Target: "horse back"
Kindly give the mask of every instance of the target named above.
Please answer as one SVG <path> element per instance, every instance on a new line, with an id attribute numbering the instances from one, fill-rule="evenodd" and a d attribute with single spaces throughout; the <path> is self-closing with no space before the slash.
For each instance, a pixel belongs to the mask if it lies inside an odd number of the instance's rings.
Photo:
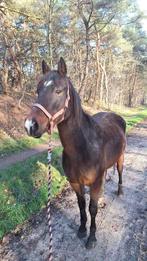
<path id="1" fill-rule="evenodd" d="M 94 120 L 101 126 L 103 126 L 105 122 L 106 126 L 107 124 L 110 125 L 116 124 L 117 125 L 122 129 L 125 134 L 126 132 L 126 123 L 124 119 L 119 115 L 115 114 L 117 113 L 109 112 L 100 112 L 94 115 L 93 116 Z"/>

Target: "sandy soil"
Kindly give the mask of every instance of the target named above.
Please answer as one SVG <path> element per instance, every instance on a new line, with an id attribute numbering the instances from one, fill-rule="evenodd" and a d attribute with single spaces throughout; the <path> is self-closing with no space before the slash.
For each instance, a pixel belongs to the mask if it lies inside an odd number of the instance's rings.
<path id="1" fill-rule="evenodd" d="M 115 193 L 117 186 L 118 178 L 115 172 L 110 182 L 106 183 L 105 190 L 106 200 L 107 206 L 103 209 L 99 209 L 97 217 L 97 245 L 95 249 L 89 251 L 85 249 L 85 243 L 86 239 L 82 240 L 78 239 L 76 234 L 79 222 L 79 212 L 74 192 L 69 187 L 57 198 L 52 203 L 53 246 L 54 254 L 53 260 L 58 261 L 118 261 L 143 261 L 147 260 L 147 121 L 138 125 L 130 134 L 128 138 L 128 144 L 125 157 L 125 164 L 123 177 L 124 191 L 124 195 L 118 198 Z M 21 227 L 19 227 L 12 233 L 4 237 L 0 247 L 0 260 L 5 261 L 43 261 L 47 260 L 48 252 L 48 231 L 46 223 L 45 209 Z M 89 197 L 87 192 L 86 196 L 88 204 Z M 89 226 L 89 217 L 88 219 L 88 228 Z"/>

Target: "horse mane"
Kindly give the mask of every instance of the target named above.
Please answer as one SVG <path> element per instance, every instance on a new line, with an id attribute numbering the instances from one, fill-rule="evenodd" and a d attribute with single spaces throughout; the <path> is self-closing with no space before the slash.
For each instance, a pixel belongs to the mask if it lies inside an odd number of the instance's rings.
<path id="1" fill-rule="evenodd" d="M 70 80 L 69 82 L 70 86 L 70 90 L 71 104 L 71 108 L 72 106 L 71 110 L 73 110 L 73 114 L 76 122 L 77 122 L 78 126 L 82 125 L 81 124 L 82 117 L 84 112 L 82 108 L 81 103 L 80 97 L 79 95 L 73 86 Z"/>

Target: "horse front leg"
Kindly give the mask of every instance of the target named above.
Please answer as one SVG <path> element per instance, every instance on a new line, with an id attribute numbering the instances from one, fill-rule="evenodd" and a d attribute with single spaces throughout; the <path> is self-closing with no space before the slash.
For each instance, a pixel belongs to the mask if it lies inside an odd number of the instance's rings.
<path id="1" fill-rule="evenodd" d="M 84 193 L 84 186 L 81 185 L 77 183 L 70 183 L 70 184 L 76 193 L 77 197 L 78 204 L 80 211 L 80 223 L 81 223 L 79 228 L 78 231 L 77 236 L 80 238 L 82 238 L 86 236 L 87 235 L 86 224 L 87 220 L 86 209 L 86 203 Z"/>
<path id="2" fill-rule="evenodd" d="M 91 217 L 91 223 L 90 230 L 90 234 L 86 243 L 86 248 L 89 249 L 94 248 L 96 245 L 96 240 L 96 223 L 95 221 L 97 213 L 98 207 L 98 200 L 103 197 L 104 190 L 104 186 L 105 176 L 103 172 L 97 179 L 94 183 L 90 188 L 90 200 L 89 209 Z"/>

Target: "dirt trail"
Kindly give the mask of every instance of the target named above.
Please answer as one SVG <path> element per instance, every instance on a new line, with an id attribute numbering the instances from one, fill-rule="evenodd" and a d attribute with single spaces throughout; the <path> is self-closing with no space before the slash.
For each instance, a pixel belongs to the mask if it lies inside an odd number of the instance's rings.
<path id="1" fill-rule="evenodd" d="M 21 152 L 12 154 L 13 155 L 2 157 L 4 158 L 0 158 L 0 170 L 4 169 L 10 166 L 11 165 L 25 160 L 32 156 L 34 156 L 41 153 L 45 151 L 47 151 L 48 147 L 48 144 L 40 144 L 38 145 L 34 148 L 25 150 Z M 53 148 L 57 146 L 59 146 L 62 144 L 58 141 L 52 141 L 52 144 Z"/>
<path id="2" fill-rule="evenodd" d="M 118 180 L 117 175 L 113 176 L 111 181 L 105 185 L 107 207 L 98 211 L 97 220 L 97 247 L 89 251 L 84 248 L 85 240 L 79 240 L 76 235 L 79 222 L 79 213 L 74 192 L 69 188 L 59 197 L 52 203 L 53 242 L 54 256 L 54 261 L 63 261 L 65 260 L 72 261 L 147 261 L 147 121 L 135 128 L 129 136 L 127 150 L 125 157 L 125 165 L 123 178 L 124 190 L 124 195 L 120 197 L 116 197 L 117 184 Z M 39 215 L 35 216 L 32 220 L 25 224 L 20 231 L 5 237 L 0 249 L 0 256 L 2 261 L 45 261 L 48 253 L 48 231 L 46 225 L 46 220 L 44 211 Z M 88 194 L 86 194 L 87 200 L 89 199 Z M 88 228 L 89 226 L 89 217 L 88 219 Z"/>

